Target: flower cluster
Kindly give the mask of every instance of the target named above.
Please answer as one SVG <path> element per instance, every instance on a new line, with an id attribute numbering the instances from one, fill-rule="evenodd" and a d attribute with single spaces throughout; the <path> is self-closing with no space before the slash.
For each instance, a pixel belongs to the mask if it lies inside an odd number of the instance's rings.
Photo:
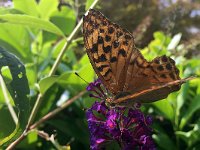
<path id="1" fill-rule="evenodd" d="M 139 108 L 139 104 L 136 108 L 117 107 L 111 108 L 113 107 L 108 107 L 105 103 L 106 94 L 104 89 L 101 86 L 100 80 L 97 80 L 89 85 L 87 88 L 88 91 L 93 91 L 93 93 L 89 96 L 97 98 L 102 100 L 96 101 L 91 108 L 88 109 L 86 114 L 89 128 L 90 132 L 90 146 L 91 150 L 98 150 L 105 149 L 106 145 L 111 142 L 117 142 L 121 150 L 131 150 L 135 149 L 146 150 L 154 150 L 155 146 L 153 140 L 151 136 L 152 134 L 152 130 L 150 126 L 152 122 L 152 118 L 150 116 L 146 116 L 142 113 Z"/>

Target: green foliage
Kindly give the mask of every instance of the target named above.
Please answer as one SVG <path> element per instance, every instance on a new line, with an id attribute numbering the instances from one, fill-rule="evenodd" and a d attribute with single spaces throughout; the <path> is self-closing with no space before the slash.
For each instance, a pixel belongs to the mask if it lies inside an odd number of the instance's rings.
<path id="1" fill-rule="evenodd" d="M 58 30 L 60 29 L 58 28 L 53 24 L 49 22 L 42 19 L 38 19 L 38 18 L 26 15 L 10 14 L 6 14 L 8 15 L 1 15 L 0 17 L 0 21 L 1 23 L 12 24 L 20 25 L 24 26 L 33 27 L 33 28 L 45 30 L 53 33 L 61 35 L 63 34 L 62 31 Z"/>
<path id="2" fill-rule="evenodd" d="M 71 34 L 79 18 L 77 14 L 77 4 L 71 0 L 66 0 L 64 5 L 59 9 L 59 1 L 55 0 L 41 0 L 37 2 L 34 0 L 13 0 L 14 8 L 0 8 L 0 44 L 5 50 L 0 49 L 1 54 L 0 57 L 1 73 L 4 77 L 4 80 L 7 84 L 7 88 L 10 93 L 9 98 L 11 101 L 11 105 L 17 113 L 20 123 L 16 126 L 8 109 L 2 89 L 0 87 L 0 143 L 9 144 L 19 136 L 24 129 L 30 114 L 30 110 L 35 104 L 38 94 L 42 94 L 42 99 L 41 106 L 37 111 L 36 117 L 34 121 L 38 121 L 42 117 L 48 113 L 60 107 L 62 102 L 67 102 L 86 88 L 87 83 L 74 74 L 76 72 L 88 82 L 94 81 L 95 76 L 94 72 L 83 47 L 83 39 L 81 34 L 78 34 L 69 45 L 53 77 L 48 75 L 66 42 L 67 37 Z M 155 133 L 153 136 L 156 142 L 158 149 L 198 149 L 200 142 L 199 138 L 200 128 L 199 118 L 200 110 L 200 79 L 198 78 L 184 84 L 179 92 L 172 93 L 164 100 L 145 105 L 144 111 L 151 114 L 154 118 L 154 122 L 153 126 Z M 85 94 L 54 117 L 42 123 L 37 129 L 48 134 L 40 134 L 36 131 L 29 133 L 27 137 L 16 147 L 19 149 L 49 149 L 62 148 L 67 145 L 70 145 L 71 149 L 80 149 L 85 150 L 89 149 L 89 138 L 84 109 L 90 107 L 94 101 Z M 189 58 L 185 56 L 187 51 L 186 46 L 181 44 L 182 38 L 182 33 L 177 33 L 173 36 L 167 35 L 163 32 L 159 31 L 153 33 L 153 39 L 141 51 L 144 55 L 146 59 L 150 61 L 158 56 L 167 55 L 173 58 L 178 66 L 182 78 L 195 74 L 200 76 L 200 63 L 199 58 Z M 88 0 L 84 3 L 87 10 L 93 1 Z M 2 66 L 8 66 L 12 65 L 14 70 L 10 69 L 10 75 L 8 69 Z M 52 141 L 47 138 L 56 134 L 55 141 Z M 12 96 L 16 92 L 19 96 Z M 81 14 L 86 12 L 82 10 Z M 21 59 L 22 64 L 17 57 Z M 25 71 L 23 66 L 25 66 L 26 72 Z"/>

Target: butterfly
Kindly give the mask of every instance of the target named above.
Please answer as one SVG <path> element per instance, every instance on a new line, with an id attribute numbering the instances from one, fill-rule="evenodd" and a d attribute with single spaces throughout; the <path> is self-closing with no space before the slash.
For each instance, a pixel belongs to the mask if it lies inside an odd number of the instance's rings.
<path id="1" fill-rule="evenodd" d="M 134 39 L 133 35 L 125 29 L 107 19 L 102 13 L 93 9 L 90 9 L 87 15 L 83 17 L 83 26 L 84 44 L 89 58 L 94 70 L 108 91 L 114 96 L 106 99 L 106 102 L 116 105 L 125 105 L 136 102 L 145 103 L 157 101 L 165 98 L 171 93 L 179 90 L 182 84 L 189 80 L 193 79 L 195 77 L 189 77 L 182 80 L 179 76 L 179 71 L 175 65 L 175 61 L 169 57 L 165 55 L 158 57 L 154 58 L 152 61 L 148 62 L 143 56 L 140 52 L 135 46 Z"/>

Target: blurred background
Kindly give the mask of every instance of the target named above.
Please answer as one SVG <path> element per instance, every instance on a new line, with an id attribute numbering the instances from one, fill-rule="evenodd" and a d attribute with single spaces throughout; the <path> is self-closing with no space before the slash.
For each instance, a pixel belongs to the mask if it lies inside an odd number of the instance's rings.
<path id="1" fill-rule="evenodd" d="M 180 71 L 181 78 L 197 75 L 197 78 L 184 84 L 180 91 L 171 94 L 164 100 L 149 104 L 145 104 L 142 108 L 143 112 L 152 116 L 154 120 L 152 127 L 154 131 L 153 137 L 158 149 L 165 150 L 177 150 L 181 149 L 192 150 L 200 150 L 200 82 L 199 78 L 200 72 L 200 0 L 154 0 L 150 1 L 138 0 L 100 0 L 94 8 L 100 11 L 108 18 L 112 21 L 129 30 L 135 36 L 135 44 L 141 51 L 147 60 L 151 60 L 156 57 L 166 54 L 174 59 Z M 55 25 L 66 37 L 70 35 L 74 28 L 94 0 L 0 0 L 0 46 L 17 56 L 25 64 L 30 90 L 30 107 L 32 108 L 36 100 L 38 93 L 44 93 L 42 104 L 37 114 L 35 121 L 39 120 L 43 116 L 55 109 L 73 97 L 77 95 L 86 88 L 87 84 L 73 73 L 78 72 L 87 82 L 92 82 L 96 77 L 87 57 L 84 46 L 82 33 L 80 30 L 71 42 L 53 78 L 47 77 L 60 51 L 66 42 L 65 38 L 55 30 L 48 23 Z M 58 113 L 52 118 L 39 125 L 35 131 L 29 133 L 27 137 L 18 145 L 16 149 L 53 149 L 70 148 L 74 150 L 80 149 L 85 150 L 89 150 L 89 135 L 85 113 L 85 109 L 91 106 L 95 100 L 90 98 L 87 92 L 62 111 Z M 4 95 L 0 87 L 0 140 L 12 133 L 15 128 L 15 124 L 11 116 L 7 105 L 4 100 Z M 7 22 L 2 20 L 3 16 L 10 15 L 25 15 L 29 17 L 30 21 L 16 20 L 13 18 Z M 8 80 L 4 82 L 9 82 L 8 69 L 5 67 L 0 71 Z M 33 24 L 30 19 L 38 19 L 37 24 Z M 48 139 L 52 134 L 55 140 L 52 141 Z M 45 136 L 39 133 L 39 131 L 44 131 Z"/>

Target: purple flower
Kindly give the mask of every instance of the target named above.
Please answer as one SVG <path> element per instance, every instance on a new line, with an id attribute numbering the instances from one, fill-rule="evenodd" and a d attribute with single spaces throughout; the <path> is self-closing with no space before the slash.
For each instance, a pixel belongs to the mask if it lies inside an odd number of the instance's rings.
<path id="1" fill-rule="evenodd" d="M 101 85 L 101 81 L 99 80 L 89 84 L 86 90 L 93 92 L 91 96 L 100 99 L 100 101 L 96 101 L 92 106 L 92 107 L 88 109 L 86 113 L 90 135 L 90 150 L 98 150 L 105 149 L 108 144 L 112 142 L 118 143 L 120 149 L 125 150 L 131 150 L 135 149 L 146 150 L 154 150 L 155 146 L 152 137 L 152 130 L 150 126 L 152 123 L 152 118 L 149 116 L 145 116 L 140 110 L 140 105 L 137 103 L 135 108 L 115 107 L 109 107 L 105 104 L 105 100 L 107 96 L 106 89 Z"/>

